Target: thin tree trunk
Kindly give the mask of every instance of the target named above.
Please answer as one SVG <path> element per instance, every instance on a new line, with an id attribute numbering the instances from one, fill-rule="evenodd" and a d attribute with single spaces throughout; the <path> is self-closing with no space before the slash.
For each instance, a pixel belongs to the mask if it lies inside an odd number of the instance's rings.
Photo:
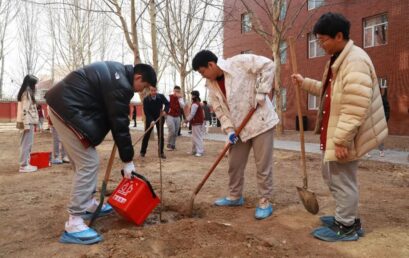
<path id="1" fill-rule="evenodd" d="M 151 31 L 152 51 L 153 66 L 156 72 L 157 71 L 158 73 L 159 69 L 158 54 L 157 35 L 156 16 L 156 7 L 155 0 L 150 0 L 149 5 L 149 10 L 151 27 Z"/>

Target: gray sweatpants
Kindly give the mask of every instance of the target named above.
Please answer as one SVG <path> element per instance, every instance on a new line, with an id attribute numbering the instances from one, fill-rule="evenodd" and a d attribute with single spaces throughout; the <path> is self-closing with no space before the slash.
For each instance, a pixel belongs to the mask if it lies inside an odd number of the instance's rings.
<path id="1" fill-rule="evenodd" d="M 67 153 L 75 173 L 74 176 L 72 186 L 70 201 L 68 208 L 68 212 L 72 215 L 78 215 L 86 211 L 89 206 L 89 203 L 92 198 L 96 190 L 98 170 L 99 170 L 99 158 L 95 147 L 91 147 L 85 148 L 75 134 L 50 111 L 50 117 L 54 127 L 57 131 L 61 141 L 63 144 Z"/>
<path id="2" fill-rule="evenodd" d="M 204 129 L 203 131 L 203 125 L 192 125 L 192 153 L 204 154 L 203 138 Z"/>
<path id="3" fill-rule="evenodd" d="M 20 146 L 19 163 L 21 167 L 26 166 L 29 164 L 31 149 L 32 149 L 34 134 L 34 125 L 30 125 L 30 129 L 26 130 L 24 130 L 21 134 L 20 142 Z"/>
<path id="4" fill-rule="evenodd" d="M 358 161 L 353 161 L 345 163 L 342 163 L 334 161 L 326 161 L 322 160 L 322 172 L 324 180 L 327 184 L 332 194 L 336 204 L 335 219 L 346 226 L 351 226 L 355 221 L 358 216 L 358 207 L 359 195 L 357 183 L 357 175 Z"/>
<path id="5" fill-rule="evenodd" d="M 60 140 L 58 133 L 54 127 L 52 127 L 53 145 L 53 157 L 55 158 L 59 158 L 61 152 L 61 159 L 65 157 L 65 151 L 63 146 Z"/>
<path id="6" fill-rule="evenodd" d="M 170 145 L 175 148 L 176 140 L 180 126 L 180 117 L 175 117 L 168 115 L 166 119 L 167 124 L 168 128 L 168 145 Z"/>
<path id="7" fill-rule="evenodd" d="M 261 198 L 271 198 L 273 187 L 272 179 L 273 171 L 273 128 L 251 139 L 244 143 L 239 140 L 236 144 L 231 147 L 229 153 L 229 167 L 228 171 L 229 177 L 229 185 L 230 197 L 237 198 L 242 197 L 244 181 L 244 173 L 251 147 L 253 150 L 257 172 L 257 178 L 258 192 Z"/>

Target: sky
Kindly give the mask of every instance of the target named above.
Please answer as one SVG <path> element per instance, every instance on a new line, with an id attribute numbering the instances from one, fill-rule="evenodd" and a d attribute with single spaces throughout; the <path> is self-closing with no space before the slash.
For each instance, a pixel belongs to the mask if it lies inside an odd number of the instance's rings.
<path id="1" fill-rule="evenodd" d="M 3 88 L 3 96 L 10 98 L 15 97 L 20 87 L 24 74 L 22 67 L 21 55 L 23 46 L 19 29 L 21 22 L 20 16 L 17 16 L 10 24 L 6 33 L 6 46 L 5 69 Z M 36 14 L 35 25 L 37 28 L 37 37 L 39 40 L 39 45 L 40 61 L 37 63 L 39 68 L 35 75 L 41 80 L 50 78 L 51 40 L 49 27 L 48 14 L 43 6 L 36 5 L 33 9 Z M 110 32 L 110 41 L 108 46 L 107 57 L 103 60 L 110 60 L 122 62 L 125 64 L 133 64 L 133 54 L 124 42 L 124 37 L 122 32 L 113 23 L 119 21 L 118 17 L 113 16 L 109 26 L 107 28 Z M 147 16 L 147 11 L 141 18 L 140 22 L 144 23 L 140 28 L 138 35 L 144 34 L 139 39 L 140 51 L 143 63 L 150 60 L 150 50 L 148 49 L 150 44 L 150 26 L 146 24 Z M 165 70 L 157 73 L 163 73 L 158 85 L 160 93 L 169 94 L 175 84 L 180 84 L 179 77 L 171 66 L 167 65 Z M 206 91 L 204 86 L 205 82 L 197 72 L 189 82 L 193 80 L 195 85 L 199 85 L 195 89 L 201 91 L 201 96 L 205 95 Z M 96 56 L 92 61 L 101 61 Z M 222 48 L 218 49 L 221 55 Z M 133 100 L 138 100 L 138 97 Z"/>

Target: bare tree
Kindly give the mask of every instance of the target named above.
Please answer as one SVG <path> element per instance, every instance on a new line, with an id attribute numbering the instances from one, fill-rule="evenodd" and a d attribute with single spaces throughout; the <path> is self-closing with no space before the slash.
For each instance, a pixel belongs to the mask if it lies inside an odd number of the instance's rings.
<path id="1" fill-rule="evenodd" d="M 3 90 L 4 74 L 5 68 L 6 46 L 6 39 L 7 35 L 6 33 L 9 25 L 16 15 L 16 12 L 17 8 L 12 8 L 17 6 L 16 5 L 16 4 L 11 1 L 7 1 L 0 0 L 0 100 L 3 96 Z"/>
<path id="2" fill-rule="evenodd" d="M 40 60 L 41 50 L 39 43 L 38 34 L 39 30 L 37 21 L 40 16 L 40 11 L 38 7 L 31 3 L 25 3 L 22 4 L 18 17 L 20 52 L 19 50 L 22 73 L 21 79 L 25 74 L 36 74 L 41 68 Z"/>
<path id="3" fill-rule="evenodd" d="M 161 20 L 161 26 L 159 32 L 171 57 L 173 63 L 178 71 L 183 97 L 186 98 L 186 93 L 188 89 L 186 77 L 191 73 L 190 61 L 193 54 L 200 49 L 206 48 L 211 45 L 214 40 L 218 37 L 222 28 L 222 23 L 217 21 L 213 22 L 206 19 L 213 8 L 214 0 L 191 0 L 187 2 L 180 0 L 165 0 L 160 9 L 159 13 Z M 194 88 L 191 84 L 189 89 Z"/>
<path id="4" fill-rule="evenodd" d="M 49 5 L 53 9 L 49 13 L 51 36 L 56 49 L 56 60 L 59 64 L 59 70 L 63 70 L 64 73 L 74 70 L 91 62 L 92 60 L 92 48 L 96 40 L 96 34 L 92 27 L 94 23 L 95 13 L 90 11 L 92 7 L 92 1 L 90 0 L 85 1 L 75 0 L 65 0 L 64 3 Z"/>
<path id="5" fill-rule="evenodd" d="M 272 0 L 268 1 L 264 0 L 239 0 L 246 10 L 252 17 L 251 27 L 255 32 L 263 38 L 266 43 L 271 49 L 273 54 L 273 58 L 276 64 L 274 92 L 275 96 L 277 113 L 280 119 L 280 122 L 277 126 L 277 133 L 280 134 L 283 132 L 283 123 L 281 89 L 281 53 L 286 47 L 286 40 L 288 33 L 291 29 L 295 30 L 293 26 L 301 11 L 305 6 L 307 2 L 306 0 Z M 253 14 L 264 14 L 260 16 L 266 18 L 267 23 L 258 16 Z M 299 33 L 301 33 L 304 28 L 299 28 Z M 294 11 L 290 13 L 286 11 L 290 9 Z M 232 10 L 226 10 L 227 14 Z M 294 8 L 290 8 L 293 4 Z M 228 19 L 232 17 L 227 17 Z"/>
<path id="6" fill-rule="evenodd" d="M 122 0 L 120 4 L 118 0 L 102 0 L 106 5 L 120 20 L 120 25 L 122 30 L 123 30 L 128 47 L 133 51 L 134 55 L 134 64 L 140 63 L 140 58 L 138 41 L 137 30 L 137 26 L 136 5 L 135 0 L 130 0 L 130 22 L 128 22 L 125 15 L 124 15 L 122 7 L 123 2 Z"/>

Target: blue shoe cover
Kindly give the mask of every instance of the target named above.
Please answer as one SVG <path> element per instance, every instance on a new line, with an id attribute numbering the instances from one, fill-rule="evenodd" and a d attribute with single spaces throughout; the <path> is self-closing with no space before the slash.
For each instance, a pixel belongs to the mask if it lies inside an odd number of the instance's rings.
<path id="1" fill-rule="evenodd" d="M 101 236 L 94 230 L 90 228 L 83 231 L 71 233 L 64 231 L 63 235 L 60 238 L 60 242 L 63 243 L 74 244 L 78 244 L 87 245 L 97 243 L 103 240 L 102 236 Z"/>
<path id="2" fill-rule="evenodd" d="M 269 206 L 265 208 L 263 208 L 257 207 L 255 211 L 255 218 L 260 220 L 263 219 L 264 219 L 272 215 L 273 211 L 272 205 L 270 203 Z"/>
<path id="3" fill-rule="evenodd" d="M 355 230 L 351 233 L 350 234 L 346 234 L 339 232 L 337 232 L 332 229 L 328 227 L 320 227 L 316 229 L 312 231 L 312 233 L 314 237 L 321 240 L 330 242 L 343 241 L 355 241 L 359 239 L 359 237 Z"/>
<path id="4" fill-rule="evenodd" d="M 98 217 L 102 217 L 107 215 L 113 212 L 113 209 L 111 205 L 107 203 L 105 203 L 102 207 L 100 213 L 99 211 Z M 81 217 L 85 220 L 90 220 L 92 218 L 93 214 L 93 212 L 88 212 L 87 210 L 87 212 L 81 215 Z"/>
<path id="5" fill-rule="evenodd" d="M 214 202 L 214 205 L 219 206 L 242 206 L 244 203 L 244 198 L 242 197 L 236 200 L 230 200 L 225 197 L 219 199 Z"/>
<path id="6" fill-rule="evenodd" d="M 321 215 L 320 220 L 323 226 L 327 227 L 331 227 L 334 223 L 335 221 L 335 217 L 333 216 L 322 216 Z M 359 225 L 356 226 L 356 231 L 359 237 L 363 237 L 365 235 L 365 231 L 364 230 L 361 226 L 359 219 Z M 357 223 L 357 222 L 358 221 L 354 222 Z"/>

